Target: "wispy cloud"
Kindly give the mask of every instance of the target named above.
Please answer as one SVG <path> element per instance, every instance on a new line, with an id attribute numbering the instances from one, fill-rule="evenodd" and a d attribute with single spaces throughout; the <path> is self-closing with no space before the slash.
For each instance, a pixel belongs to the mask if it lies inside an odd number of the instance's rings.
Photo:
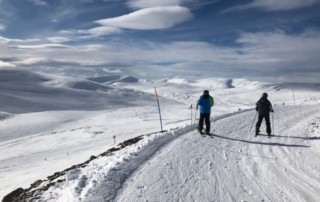
<path id="1" fill-rule="evenodd" d="M 0 59 L 0 68 L 6 68 L 15 67 L 15 65 L 11 63 L 2 61 Z"/>
<path id="2" fill-rule="evenodd" d="M 71 48 L 73 47 L 61 44 L 42 44 L 38 45 L 19 45 L 11 46 L 12 48 L 21 49 L 60 49 Z"/>
<path id="3" fill-rule="evenodd" d="M 127 5 L 131 8 L 135 9 L 148 8 L 154 7 L 173 6 L 185 6 L 187 5 L 191 7 L 202 7 L 200 6 L 220 1 L 218 0 L 129 0 L 127 3 Z"/>
<path id="4" fill-rule="evenodd" d="M 58 32 L 60 36 L 52 37 L 48 37 L 47 40 L 53 43 L 61 43 L 73 41 L 81 41 L 88 40 L 102 36 L 107 36 L 109 35 L 120 34 L 123 30 L 117 27 L 103 26 L 99 26 L 86 30 L 77 30 L 73 29 L 67 30 L 62 30 Z"/>
<path id="5" fill-rule="evenodd" d="M 62 43 L 71 41 L 71 39 L 67 37 L 62 37 L 58 36 L 60 37 L 47 37 L 47 40 L 53 43 Z"/>
<path id="6" fill-rule="evenodd" d="M 14 39 L 2 37 L 0 35 L 0 43 L 31 43 L 38 42 L 41 40 L 39 39 Z"/>
<path id="7" fill-rule="evenodd" d="M 99 20 L 95 22 L 104 26 L 121 28 L 122 29 L 150 30 L 163 29 L 171 28 L 176 25 L 192 19 L 193 15 L 188 8 L 177 6 L 171 6 L 167 7 L 159 7 L 147 8 L 136 11 L 129 14 L 118 17 Z"/>
<path id="8" fill-rule="evenodd" d="M 256 33 L 245 33 L 241 35 L 237 42 L 242 45 L 240 58 L 243 62 L 248 64 L 257 65 L 257 68 L 261 67 L 265 67 L 269 70 L 287 71 L 292 70 L 296 71 L 300 69 L 304 71 L 320 71 L 320 66 L 319 68 L 320 60 L 318 56 L 317 56 L 320 51 L 320 31 L 307 31 L 298 35 L 288 35 L 281 31 L 274 31 L 276 32 Z"/>
<path id="9" fill-rule="evenodd" d="M 40 6 L 44 6 L 48 4 L 43 0 L 26 0 L 34 4 L 35 5 Z"/>
<path id="10" fill-rule="evenodd" d="M 117 27 L 102 26 L 98 26 L 100 27 L 96 27 L 88 30 L 80 31 L 77 32 L 83 34 L 88 34 L 94 36 L 104 36 L 108 35 L 117 34 L 121 33 L 121 29 L 120 29 Z"/>
<path id="11" fill-rule="evenodd" d="M 26 58 L 28 59 L 23 59 L 19 61 L 13 62 L 17 65 L 29 65 L 40 64 L 48 61 L 48 59 L 46 58 Z"/>
<path id="12" fill-rule="evenodd" d="M 6 30 L 6 26 L 4 24 L 0 24 L 0 31 L 5 31 Z"/>
<path id="13" fill-rule="evenodd" d="M 225 12 L 232 11 L 241 10 L 252 9 L 257 8 L 255 9 L 260 9 L 268 11 L 282 11 L 298 9 L 314 5 L 315 4 L 320 2 L 319 0 L 280 0 L 282 1 L 276 0 L 254 0 L 254 1 L 248 4 L 240 5 L 235 6 L 225 11 Z"/>
<path id="14" fill-rule="evenodd" d="M 129 0 L 127 4 L 128 4 L 129 7 L 133 8 L 137 8 L 139 9 L 144 8 L 157 7 L 168 6 L 172 6 L 181 5 L 185 0 Z M 189 1 L 193 1 L 191 0 L 186 0 Z"/>

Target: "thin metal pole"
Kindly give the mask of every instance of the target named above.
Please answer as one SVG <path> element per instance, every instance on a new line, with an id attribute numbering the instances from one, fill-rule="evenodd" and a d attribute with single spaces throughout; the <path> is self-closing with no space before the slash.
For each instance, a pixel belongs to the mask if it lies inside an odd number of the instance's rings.
<path id="1" fill-rule="evenodd" d="M 191 111 L 191 125 L 192 127 L 193 115 L 193 108 L 192 103 L 190 107 Z"/>
<path id="2" fill-rule="evenodd" d="M 160 105 L 157 92 L 156 87 L 154 87 L 157 100 L 159 115 L 160 118 L 161 132 L 163 132 L 162 120 L 161 113 Z"/>
<path id="3" fill-rule="evenodd" d="M 296 103 L 295 102 L 295 98 L 294 91 L 292 88 L 293 99 L 294 101 L 294 106 Z"/>

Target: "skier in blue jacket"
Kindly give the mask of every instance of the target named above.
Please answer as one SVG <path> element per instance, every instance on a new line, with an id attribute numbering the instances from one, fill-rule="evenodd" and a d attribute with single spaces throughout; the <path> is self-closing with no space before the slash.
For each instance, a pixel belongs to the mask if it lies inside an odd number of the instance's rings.
<path id="1" fill-rule="evenodd" d="M 196 109 L 197 107 L 197 110 L 199 105 L 200 107 L 200 116 L 198 128 L 198 130 L 202 135 L 203 125 L 204 120 L 206 124 L 206 133 L 209 134 L 210 130 L 210 118 L 211 108 L 214 104 L 214 100 L 213 100 L 212 96 L 209 95 L 209 91 L 208 90 L 204 90 L 203 93 L 202 97 L 201 95 L 198 101 Z"/>

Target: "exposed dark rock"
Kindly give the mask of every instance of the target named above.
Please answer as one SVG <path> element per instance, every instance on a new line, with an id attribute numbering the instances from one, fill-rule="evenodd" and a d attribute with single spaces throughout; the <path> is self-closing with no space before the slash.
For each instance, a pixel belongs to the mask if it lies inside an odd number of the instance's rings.
<path id="1" fill-rule="evenodd" d="M 90 162 L 91 161 L 97 158 L 96 156 L 91 156 L 90 158 Z"/>
<path id="2" fill-rule="evenodd" d="M 36 181 L 30 185 L 32 186 L 30 187 L 34 188 L 38 187 L 43 181 L 42 180 L 38 180 Z"/>
<path id="3" fill-rule="evenodd" d="M 127 146 L 134 144 L 140 141 L 143 137 L 142 136 L 138 136 L 138 137 L 130 139 L 119 144 L 119 145 L 121 149 L 126 147 Z"/>
<path id="4" fill-rule="evenodd" d="M 2 200 L 2 202 L 16 202 L 20 201 L 19 198 L 20 195 L 24 193 L 25 190 L 23 188 L 19 188 L 15 190 L 9 194 L 5 196 Z"/>

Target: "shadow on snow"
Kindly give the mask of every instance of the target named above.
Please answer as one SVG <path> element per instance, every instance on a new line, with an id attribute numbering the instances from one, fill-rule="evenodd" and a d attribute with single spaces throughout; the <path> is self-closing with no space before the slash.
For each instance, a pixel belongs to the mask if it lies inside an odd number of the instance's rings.
<path id="1" fill-rule="evenodd" d="M 210 135 L 212 136 L 225 139 L 229 140 L 242 142 L 246 143 L 255 144 L 266 145 L 273 146 L 290 147 L 299 147 L 306 148 L 310 146 L 295 144 L 286 144 L 282 143 L 268 142 L 251 141 L 247 140 L 240 139 L 228 137 L 215 134 Z M 286 137 L 285 135 L 284 137 Z"/>
<path id="2" fill-rule="evenodd" d="M 272 135 L 272 137 L 283 138 L 290 138 L 294 139 L 309 140 L 320 140 L 320 137 L 314 136 L 307 137 L 291 136 L 286 136 L 276 135 Z M 265 134 L 259 134 L 259 136 L 268 136 Z"/>

